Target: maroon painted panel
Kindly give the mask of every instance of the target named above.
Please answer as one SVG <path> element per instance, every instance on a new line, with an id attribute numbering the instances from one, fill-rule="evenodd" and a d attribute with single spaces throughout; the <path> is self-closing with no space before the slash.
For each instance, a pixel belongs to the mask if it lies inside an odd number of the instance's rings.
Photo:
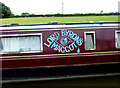
<path id="1" fill-rule="evenodd" d="M 59 33 L 59 38 L 57 42 L 60 44 L 61 40 L 60 39 L 64 36 L 60 36 L 62 35 L 61 30 L 55 30 L 40 31 L 37 29 L 33 29 L 33 31 L 27 31 L 9 32 L 5 32 L 1 33 L 4 35 L 19 34 L 38 33 L 42 33 L 43 40 L 43 52 L 37 53 L 27 53 L 9 54 L 2 54 L 3 63 L 3 68 L 12 68 L 29 67 L 33 67 L 48 66 L 65 65 L 75 65 L 86 64 L 101 63 L 118 62 L 120 62 L 120 54 L 116 55 L 105 55 L 99 56 L 99 54 L 96 56 L 84 56 L 80 55 L 72 57 L 71 56 L 67 57 L 61 56 L 63 57 L 56 57 L 54 56 L 45 58 L 37 57 L 32 57 L 32 60 L 30 57 L 22 59 L 20 58 L 15 58 L 18 60 L 6 60 L 5 56 L 21 56 L 38 55 L 55 54 L 65 54 L 61 52 L 58 51 L 60 50 L 55 51 L 54 48 L 51 48 L 54 42 L 48 47 L 44 44 L 45 43 L 49 45 L 49 42 L 46 40 L 51 37 L 49 36 L 53 36 L 52 34 L 56 35 L 55 34 L 56 32 Z M 78 47 L 80 50 L 79 54 L 80 53 L 97 52 L 118 51 L 120 51 L 120 49 L 116 49 L 115 46 L 115 30 L 119 30 L 116 28 L 105 28 L 87 29 L 82 28 L 80 29 L 68 28 L 66 29 L 75 33 L 73 34 L 78 34 L 76 35 L 80 37 L 79 38 L 83 39 L 83 41 L 81 45 L 79 46 L 76 41 L 73 45 L 74 49 L 69 52 L 66 53 L 77 53 Z M 92 50 L 85 50 L 84 37 L 84 32 L 88 32 L 89 31 L 95 31 L 96 45 L 96 49 L 91 51 Z M 68 37 L 71 41 L 75 41 L 75 40 Z M 13 58 L 6 58 L 9 59 L 15 59 Z M 62 30 L 65 29 L 67 28 L 63 28 Z M 68 44 L 68 45 L 69 46 L 71 43 Z M 68 48 L 65 49 L 68 50 Z"/>
<path id="2" fill-rule="evenodd" d="M 31 58 L 33 59 L 27 58 L 24 59 L 16 58 L 18 60 L 3 60 L 3 69 L 6 68 L 19 68 L 30 67 L 34 67 L 49 66 L 54 66 L 69 65 L 84 65 L 91 64 L 95 64 L 99 63 L 100 64 L 107 63 L 120 62 L 120 54 L 116 55 L 111 55 L 107 54 L 109 55 L 101 55 L 87 56 L 88 55 L 84 56 L 73 56 L 65 57 L 67 56 L 58 57 L 52 56 L 54 57 L 50 57 L 38 58 L 40 57 L 36 58 Z"/>
<path id="3" fill-rule="evenodd" d="M 86 50 L 85 52 L 84 35 L 84 31 L 85 32 L 95 31 L 96 43 L 96 50 L 92 51 L 93 52 L 104 51 L 109 51 L 120 50 L 120 49 L 116 49 L 115 46 L 115 30 L 119 30 L 116 28 L 105 28 L 89 29 L 78 29 L 68 28 L 68 30 L 72 31 L 77 34 L 80 38 L 83 38 L 83 43 L 79 48 L 81 49 L 81 53 L 86 52 L 91 52 L 91 51 Z M 4 34 L 8 35 L 17 34 L 27 34 L 32 33 L 30 34 L 35 33 L 42 33 L 43 39 L 43 48 L 44 50 L 43 49 L 43 54 L 47 54 L 58 53 L 60 53 L 50 48 L 48 48 L 48 47 L 44 45 L 44 43 L 47 43 L 47 38 L 49 38 L 51 34 L 55 33 L 53 32 L 59 32 L 57 33 L 61 34 L 61 30 L 49 30 L 47 31 L 26 31 L 22 32 L 24 31 L 18 32 L 5 32 L 1 33 L 4 35 Z M 76 50 L 75 50 L 70 53 L 76 53 Z M 33 30 L 35 30 L 34 28 Z M 11 53 L 10 55 L 12 55 Z"/>

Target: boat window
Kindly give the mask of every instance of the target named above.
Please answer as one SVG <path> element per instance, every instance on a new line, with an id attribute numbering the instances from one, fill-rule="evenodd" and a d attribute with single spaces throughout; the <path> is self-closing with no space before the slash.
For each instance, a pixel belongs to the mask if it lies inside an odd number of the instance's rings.
<path id="1" fill-rule="evenodd" d="M 116 48 L 120 48 L 120 31 L 116 31 L 115 33 L 116 43 Z"/>
<path id="2" fill-rule="evenodd" d="M 84 33 L 85 37 L 85 50 L 95 50 L 95 32 L 86 32 Z"/>
<path id="3" fill-rule="evenodd" d="M 3 45 L 0 37 L 0 53 L 3 49 Z"/>
<path id="4" fill-rule="evenodd" d="M 35 52 L 40 51 L 38 52 L 42 51 L 42 43 L 41 45 L 42 38 L 41 34 L 37 35 L 27 35 L 13 36 L 5 36 L 1 37 L 0 42 L 0 50 L 1 48 L 2 52 L 7 53 L 14 53 L 29 52 Z"/>

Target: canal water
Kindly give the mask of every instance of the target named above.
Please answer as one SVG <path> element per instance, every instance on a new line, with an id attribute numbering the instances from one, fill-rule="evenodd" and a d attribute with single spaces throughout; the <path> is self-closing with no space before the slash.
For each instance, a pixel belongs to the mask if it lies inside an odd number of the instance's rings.
<path id="1" fill-rule="evenodd" d="M 92 78 L 94 77 L 90 78 L 77 78 L 69 79 L 55 80 L 43 81 L 31 82 L 15 83 L 11 83 L 3 84 L 2 88 L 54 88 L 52 87 L 56 88 L 69 87 L 69 88 L 72 87 L 70 88 L 77 87 L 81 88 L 84 87 L 98 87 L 98 86 L 103 88 L 104 87 L 109 87 L 120 88 L 120 76 L 108 76 L 106 77 L 96 77 Z"/>

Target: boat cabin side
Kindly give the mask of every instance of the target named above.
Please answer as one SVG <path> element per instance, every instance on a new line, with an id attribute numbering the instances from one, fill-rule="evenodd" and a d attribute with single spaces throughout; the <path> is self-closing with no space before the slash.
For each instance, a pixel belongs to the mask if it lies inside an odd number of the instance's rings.
<path id="1" fill-rule="evenodd" d="M 120 50 L 120 31 L 117 26 L 106 27 L 102 26 L 98 26 L 98 27 L 75 27 L 65 28 L 66 27 L 60 28 L 47 28 L 41 29 L 37 28 L 29 29 L 19 29 L 13 30 L 11 29 L 7 30 L 3 30 L 1 35 L 0 36 L 0 53 L 4 55 L 21 54 L 33 54 L 37 53 L 44 54 L 56 54 L 61 53 L 59 54 L 70 53 L 79 53 L 94 52 L 113 51 L 115 51 Z"/>

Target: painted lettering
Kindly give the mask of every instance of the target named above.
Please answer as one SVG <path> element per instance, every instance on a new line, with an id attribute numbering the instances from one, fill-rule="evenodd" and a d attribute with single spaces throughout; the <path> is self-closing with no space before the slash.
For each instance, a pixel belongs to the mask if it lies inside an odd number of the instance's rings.
<path id="1" fill-rule="evenodd" d="M 55 34 L 56 39 L 58 39 L 60 35 L 59 34 L 58 32 L 53 33 Z"/>
<path id="2" fill-rule="evenodd" d="M 69 47 L 67 45 L 65 48 L 65 52 L 70 52 Z"/>
<path id="3" fill-rule="evenodd" d="M 60 36 L 59 32 L 55 32 L 48 37 L 50 38 L 47 38 L 47 43 L 44 43 L 45 46 L 46 44 L 46 46 L 51 48 L 56 51 L 63 53 L 70 52 L 75 50 L 75 48 L 78 48 L 76 52 L 80 53 L 80 50 L 78 46 L 81 46 L 83 43 L 83 38 L 80 38 L 77 34 L 72 31 L 65 29 L 66 30 L 61 30 L 61 34 Z M 60 40 L 63 38 L 67 39 L 69 40 L 65 42 L 68 44 L 65 45 L 64 43 L 60 43 Z M 69 42 L 70 39 L 71 42 Z"/>
<path id="4" fill-rule="evenodd" d="M 80 46 L 81 46 L 83 42 L 83 38 L 81 38 L 77 40 L 76 43 Z"/>
<path id="5" fill-rule="evenodd" d="M 56 52 L 58 49 L 58 44 L 55 43 L 57 42 L 54 42 L 51 47 L 52 49 L 53 47 Z"/>
<path id="6" fill-rule="evenodd" d="M 65 30 L 61 30 L 61 32 L 62 36 L 66 36 Z"/>
<path id="7" fill-rule="evenodd" d="M 65 47 L 61 47 L 61 52 L 64 53 L 65 53 Z"/>

